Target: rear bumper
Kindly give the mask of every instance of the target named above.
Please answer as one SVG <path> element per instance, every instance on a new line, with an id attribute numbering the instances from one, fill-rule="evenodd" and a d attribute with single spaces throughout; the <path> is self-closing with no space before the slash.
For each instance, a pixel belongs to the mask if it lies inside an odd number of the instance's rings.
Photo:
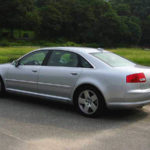
<path id="1" fill-rule="evenodd" d="M 115 99 L 111 101 L 108 103 L 107 104 L 108 108 L 133 108 L 140 107 L 150 104 L 150 89 L 136 89 L 138 90 L 134 90 L 128 91 L 126 95 L 125 94 L 125 98 L 123 98 L 119 100 L 118 98 L 117 102 Z"/>
<path id="2" fill-rule="evenodd" d="M 140 107 L 150 104 L 150 100 L 144 100 L 146 101 L 132 102 L 112 102 L 107 105 L 109 109 L 110 108 L 133 108 Z"/>

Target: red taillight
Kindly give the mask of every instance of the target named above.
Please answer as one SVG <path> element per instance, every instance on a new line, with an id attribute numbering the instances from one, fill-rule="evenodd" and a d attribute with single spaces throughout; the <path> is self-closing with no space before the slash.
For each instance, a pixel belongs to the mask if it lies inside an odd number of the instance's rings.
<path id="1" fill-rule="evenodd" d="M 126 82 L 129 83 L 135 83 L 146 82 L 146 78 L 144 74 L 145 73 L 135 73 L 137 74 L 128 75 L 126 78 Z"/>

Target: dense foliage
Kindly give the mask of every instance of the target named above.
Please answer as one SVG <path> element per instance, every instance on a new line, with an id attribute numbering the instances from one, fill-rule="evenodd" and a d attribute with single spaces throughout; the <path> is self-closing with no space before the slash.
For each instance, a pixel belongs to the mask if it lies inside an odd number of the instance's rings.
<path id="1" fill-rule="evenodd" d="M 5 28 L 10 30 L 10 38 L 13 38 L 13 33 L 14 29 L 34 30 L 35 34 L 35 38 L 44 40 L 59 41 L 63 40 L 64 41 L 72 41 L 80 43 L 97 43 L 101 46 L 110 46 L 133 45 L 137 45 L 150 46 L 150 0 L 98 0 L 0 0 L 0 28 L 1 30 Z"/>

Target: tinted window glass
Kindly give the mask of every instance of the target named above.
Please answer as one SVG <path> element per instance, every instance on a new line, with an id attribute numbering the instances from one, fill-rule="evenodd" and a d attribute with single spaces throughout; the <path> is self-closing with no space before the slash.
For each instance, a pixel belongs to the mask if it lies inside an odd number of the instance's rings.
<path id="1" fill-rule="evenodd" d="M 78 65 L 78 58 L 77 54 L 71 52 L 63 51 L 53 51 L 49 60 L 47 64 L 49 66 L 57 66 L 72 67 L 77 67 Z"/>
<path id="2" fill-rule="evenodd" d="M 37 51 L 39 52 L 34 52 L 26 56 L 19 61 L 20 65 L 42 65 L 43 62 L 48 52 L 49 51 Z"/>
<path id="3" fill-rule="evenodd" d="M 100 52 L 96 53 L 92 53 L 93 56 L 104 62 L 113 67 L 129 66 L 131 66 L 135 65 L 135 64 L 131 62 L 126 59 L 119 56 L 113 53 L 107 52 Z"/>
<path id="4" fill-rule="evenodd" d="M 82 57 L 80 57 L 80 61 L 82 61 L 80 63 L 81 67 L 86 68 L 94 68 Z"/>

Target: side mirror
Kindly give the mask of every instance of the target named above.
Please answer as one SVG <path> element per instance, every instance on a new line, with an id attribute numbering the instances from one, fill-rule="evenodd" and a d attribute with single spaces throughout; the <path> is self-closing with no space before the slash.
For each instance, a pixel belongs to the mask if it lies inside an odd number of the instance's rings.
<path id="1" fill-rule="evenodd" d="M 19 65 L 19 61 L 16 60 L 12 62 L 12 66 L 13 65 L 16 67 L 20 66 Z"/>

